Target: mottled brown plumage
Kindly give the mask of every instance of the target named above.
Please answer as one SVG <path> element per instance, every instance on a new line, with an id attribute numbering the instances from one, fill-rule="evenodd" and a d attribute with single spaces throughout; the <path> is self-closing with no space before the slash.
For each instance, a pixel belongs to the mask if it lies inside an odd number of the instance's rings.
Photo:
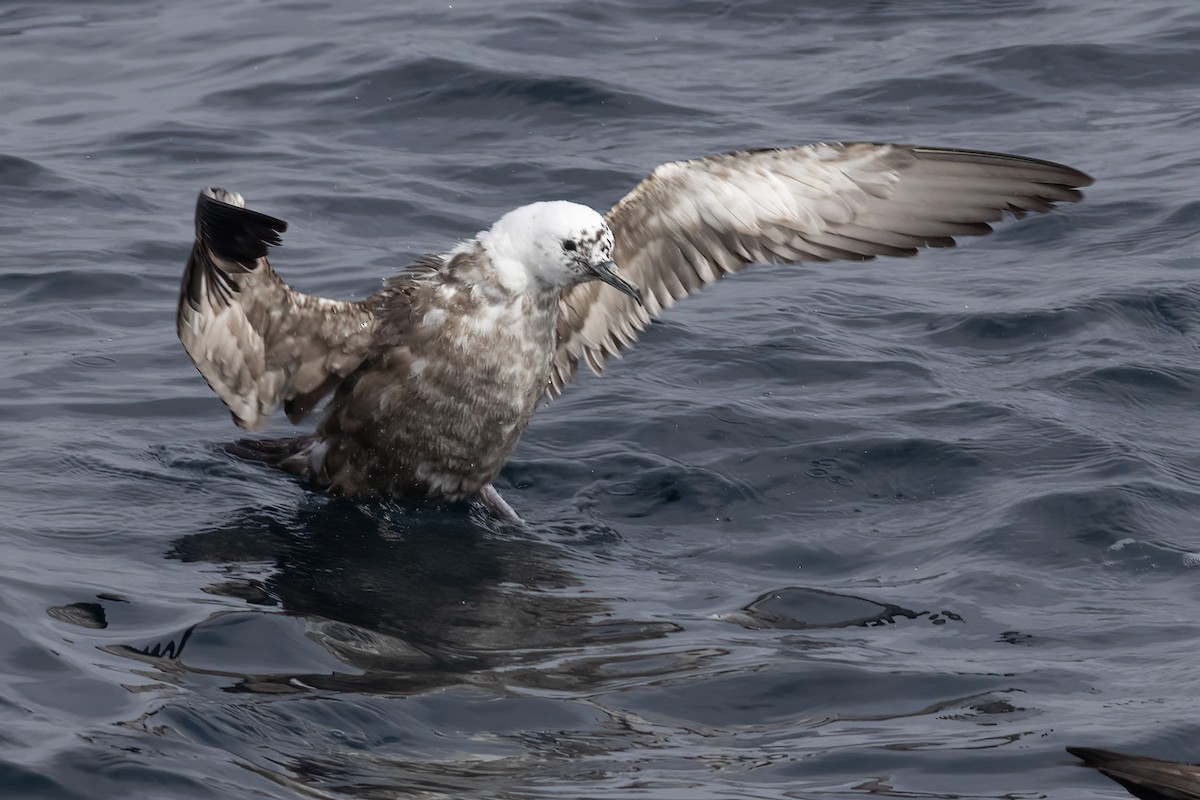
<path id="1" fill-rule="evenodd" d="M 344 377 L 357 368 L 368 351 L 374 332 L 374 315 L 365 304 L 316 298 L 291 291 L 266 260 L 267 245 L 280 243 L 277 233 L 287 229 L 285 222 L 243 209 L 242 196 L 214 188 L 200 194 L 196 214 L 196 238 L 183 278 L 177 317 L 177 332 L 205 379 L 229 408 L 239 427 L 258 431 L 281 402 L 290 420 L 297 423 Z"/>
<path id="2" fill-rule="evenodd" d="M 438 268 L 394 277 L 384 290 L 367 301 L 376 318 L 373 346 L 357 371 L 340 384 L 315 435 L 325 450 L 311 478 L 343 494 L 362 495 L 361 487 L 370 487 L 369 493 L 404 498 L 464 500 L 475 496 L 492 481 L 510 454 L 543 395 L 554 344 L 557 298 L 554 293 L 511 293 L 491 274 L 482 250 L 477 245 L 452 254 Z"/>
<path id="3" fill-rule="evenodd" d="M 583 360 L 599 373 L 606 359 L 634 341 L 652 317 L 692 292 L 751 263 L 817 261 L 913 255 L 920 246 L 951 246 L 955 236 L 987 233 L 991 222 L 1079 199 L 1090 178 L 1068 166 L 1003 154 L 875 144 L 820 144 L 785 149 L 741 152 L 661 165 L 602 218 L 589 208 L 563 202 L 533 204 L 510 212 L 487 231 L 441 256 L 429 256 L 361 303 L 304 296 L 285 286 L 265 257 L 287 224 L 245 208 L 241 196 L 216 189 L 203 191 L 197 205 L 197 238 L 183 278 L 177 328 L 192 360 L 244 429 L 258 430 L 281 403 L 294 423 L 333 394 L 314 435 L 286 441 L 242 441 L 233 451 L 285 468 L 339 494 L 355 497 L 387 496 L 408 500 L 480 500 L 499 514 L 513 513 L 491 486 L 544 394 L 558 395 Z"/>

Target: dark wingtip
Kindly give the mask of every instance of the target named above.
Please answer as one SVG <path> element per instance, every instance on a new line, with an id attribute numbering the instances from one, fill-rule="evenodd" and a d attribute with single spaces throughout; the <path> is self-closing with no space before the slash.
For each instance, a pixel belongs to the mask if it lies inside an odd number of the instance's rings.
<path id="1" fill-rule="evenodd" d="M 220 258 L 238 263 L 252 269 L 257 259 L 266 257 L 269 247 L 282 245 L 280 234 L 288 230 L 286 221 L 244 208 L 239 204 L 230 203 L 218 198 L 228 198 L 240 202 L 241 197 L 221 189 L 213 188 L 201 192 L 197 202 L 196 215 L 197 237 L 204 246 Z"/>
<path id="2" fill-rule="evenodd" d="M 1019 168 L 1034 168 L 1042 170 L 1045 174 L 1044 181 L 1072 189 L 1088 187 L 1095 182 L 1093 177 L 1075 168 L 1053 161 L 1012 154 L 966 149 L 914 146 L 911 151 L 920 158 L 971 161 L 988 164 L 1004 164 Z M 1081 192 L 1075 200 L 1082 199 Z"/>

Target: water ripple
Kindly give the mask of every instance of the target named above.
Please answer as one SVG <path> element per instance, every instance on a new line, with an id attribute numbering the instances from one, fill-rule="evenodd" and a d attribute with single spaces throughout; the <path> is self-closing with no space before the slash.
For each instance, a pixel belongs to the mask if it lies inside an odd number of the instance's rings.
<path id="1" fill-rule="evenodd" d="M 0 297 L 0 546 L 0 795 L 59 797 L 812 797 L 861 795 L 1066 798 L 1097 790 L 1088 775 L 1061 766 L 1061 746 L 1085 742 L 1162 752 L 1195 738 L 1194 610 L 1200 471 L 1192 419 L 1199 394 L 1195 78 L 1200 21 L 1188 0 L 811 3 L 765 0 L 336 4 L 321 0 L 155 4 L 104 0 L 1 8 Z M 600 380 L 587 375 L 539 414 L 498 482 L 530 524 L 519 530 L 464 509 L 345 503 L 223 453 L 236 428 L 177 346 L 172 321 L 197 188 L 227 184 L 293 224 L 273 265 L 302 291 L 360 298 L 418 253 L 447 246 L 521 202 L 560 196 L 608 207 L 659 162 L 727 149 L 817 140 L 910 141 L 1014 151 L 1074 164 L 1098 177 L 1085 203 L 914 259 L 750 269 L 668 312 Z"/>

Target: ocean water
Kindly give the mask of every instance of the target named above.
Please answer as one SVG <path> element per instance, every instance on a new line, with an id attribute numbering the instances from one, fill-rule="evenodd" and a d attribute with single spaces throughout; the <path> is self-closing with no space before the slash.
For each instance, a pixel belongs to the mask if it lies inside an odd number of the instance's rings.
<path id="1" fill-rule="evenodd" d="M 0 790 L 2 798 L 855 798 L 1080 798 L 1125 796 L 1117 785 L 1071 765 L 1064 745 L 1105 746 L 1179 759 L 1200 759 L 1197 601 L 1200 596 L 1200 155 L 1200 9 L 1190 0 L 633 1 L 501 2 L 10 0 L 0 3 Z M 909 142 L 1010 151 L 1069 163 L 1098 178 L 1085 202 L 916 259 L 751 269 L 669 311 L 602 379 L 588 375 L 538 414 L 499 484 L 530 525 L 518 530 L 470 515 L 335 501 L 222 453 L 236 429 L 175 340 L 173 314 L 197 189 L 222 184 L 293 225 L 273 263 L 302 292 L 362 298 L 413 257 L 475 233 L 514 205 L 563 197 L 607 208 L 659 162 L 731 149 L 838 139 Z"/>

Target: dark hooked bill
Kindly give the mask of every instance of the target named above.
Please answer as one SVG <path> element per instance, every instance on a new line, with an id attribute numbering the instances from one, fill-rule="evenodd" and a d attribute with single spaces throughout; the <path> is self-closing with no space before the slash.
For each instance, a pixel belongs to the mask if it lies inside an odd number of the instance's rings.
<path id="1" fill-rule="evenodd" d="M 635 299 L 641 305 L 643 304 L 642 293 L 638 287 L 620 277 L 618 265 L 612 259 L 593 266 L 594 275 L 600 280 L 621 292 Z"/>

